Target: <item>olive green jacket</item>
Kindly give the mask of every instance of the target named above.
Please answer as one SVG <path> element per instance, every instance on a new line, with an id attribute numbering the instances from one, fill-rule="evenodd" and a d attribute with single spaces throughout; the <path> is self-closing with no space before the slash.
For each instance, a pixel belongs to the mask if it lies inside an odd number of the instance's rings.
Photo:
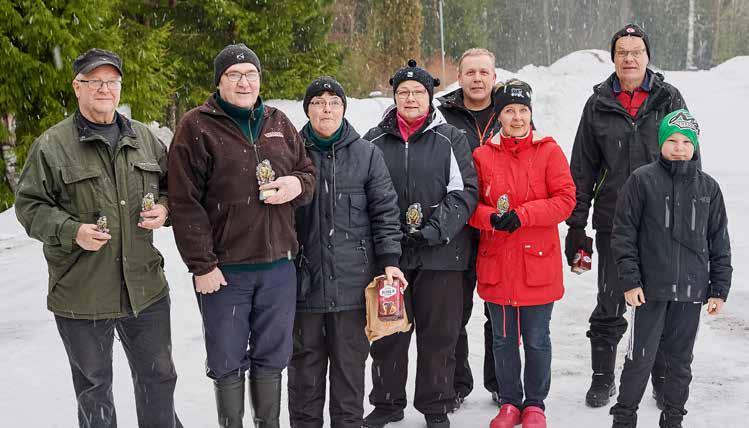
<path id="1" fill-rule="evenodd" d="M 18 184 L 15 207 L 17 217 L 29 236 L 42 242 L 49 273 L 47 308 L 57 315 L 70 318 L 101 319 L 122 317 L 131 312 L 135 315 L 169 293 L 163 269 L 163 258 L 153 245 L 153 232 L 137 226 L 143 196 L 151 192 L 160 204 L 167 206 L 166 177 L 167 167 L 166 147 L 142 124 L 117 115 L 121 136 L 115 150 L 101 137 L 92 133 L 77 112 L 44 132 L 32 145 Z M 95 224 L 100 216 L 106 216 L 112 239 L 97 251 L 85 251 L 74 242 L 81 223 Z"/>

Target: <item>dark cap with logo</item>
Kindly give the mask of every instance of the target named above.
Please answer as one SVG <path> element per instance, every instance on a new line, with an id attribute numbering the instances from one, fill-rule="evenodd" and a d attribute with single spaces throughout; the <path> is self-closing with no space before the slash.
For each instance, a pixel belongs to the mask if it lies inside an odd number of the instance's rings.
<path id="1" fill-rule="evenodd" d="M 327 92 L 335 94 L 342 100 L 345 114 L 346 104 L 346 98 L 344 90 L 341 84 L 332 77 L 328 76 L 322 76 L 312 81 L 306 90 L 305 96 L 303 102 L 303 108 L 305 113 L 309 118 L 309 105 L 312 98 Z"/>
<path id="2" fill-rule="evenodd" d="M 122 60 L 118 55 L 110 51 L 96 48 L 92 48 L 87 51 L 76 58 L 73 63 L 73 69 L 74 75 L 82 74 L 86 74 L 98 67 L 105 65 L 110 65 L 116 68 L 120 75 L 122 76 Z"/>
<path id="3" fill-rule="evenodd" d="M 615 33 L 612 38 L 611 43 L 611 58 L 613 62 L 614 60 L 616 43 L 620 38 L 625 37 L 638 37 L 642 39 L 645 45 L 646 51 L 649 59 L 651 56 L 648 36 L 641 27 L 633 23 L 629 23 L 623 28 Z"/>

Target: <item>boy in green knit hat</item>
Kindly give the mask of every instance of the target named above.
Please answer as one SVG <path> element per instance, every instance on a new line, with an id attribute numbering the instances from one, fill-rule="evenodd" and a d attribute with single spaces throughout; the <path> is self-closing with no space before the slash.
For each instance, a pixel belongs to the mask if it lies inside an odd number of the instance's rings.
<path id="1" fill-rule="evenodd" d="M 663 406 L 659 427 L 681 428 L 691 379 L 691 361 L 702 305 L 707 303 L 707 314 L 714 315 L 720 313 L 729 292 L 732 274 L 730 244 L 723 198 L 718 182 L 698 168 L 696 149 L 699 143 L 699 126 L 691 114 L 682 108 L 665 116 L 660 125 L 658 136 L 661 155 L 658 160 L 635 171 L 620 191 L 612 231 L 612 247 L 625 300 L 631 308 L 630 337 L 617 403 L 611 410 L 614 428 L 636 427 L 637 409 L 658 351 L 665 356 L 668 369 L 663 387 Z"/>

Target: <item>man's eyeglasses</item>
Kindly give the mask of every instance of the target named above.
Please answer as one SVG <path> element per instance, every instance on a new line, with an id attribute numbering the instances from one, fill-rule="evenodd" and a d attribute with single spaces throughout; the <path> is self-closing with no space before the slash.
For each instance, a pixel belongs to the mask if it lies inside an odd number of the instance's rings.
<path id="1" fill-rule="evenodd" d="M 422 97 L 427 94 L 427 90 L 423 89 L 417 90 L 399 90 L 395 92 L 397 98 L 402 100 L 406 100 L 413 95 L 414 99 Z"/>
<path id="2" fill-rule="evenodd" d="M 109 90 L 113 91 L 121 89 L 122 84 L 122 80 L 114 80 L 106 81 L 97 79 L 89 80 L 79 79 L 75 79 L 79 82 L 87 86 L 91 89 L 98 90 L 102 89 L 105 84 Z"/>
<path id="3" fill-rule="evenodd" d="M 343 103 L 340 99 L 332 99 L 327 101 L 323 100 L 314 100 L 309 103 L 309 106 L 320 109 L 322 109 L 327 106 L 332 110 L 338 109 L 343 107 Z"/>
<path id="4" fill-rule="evenodd" d="M 248 82 L 256 82 L 259 80 L 260 76 L 259 72 L 255 71 L 251 71 L 244 73 L 234 71 L 230 72 L 224 74 L 230 82 L 239 82 L 244 75 Z"/>
<path id="5" fill-rule="evenodd" d="M 646 49 L 639 49 L 637 50 L 629 50 L 631 51 L 623 50 L 619 50 L 615 51 L 615 54 L 617 58 L 623 59 L 627 58 L 630 54 L 634 59 L 638 59 L 645 53 Z"/>

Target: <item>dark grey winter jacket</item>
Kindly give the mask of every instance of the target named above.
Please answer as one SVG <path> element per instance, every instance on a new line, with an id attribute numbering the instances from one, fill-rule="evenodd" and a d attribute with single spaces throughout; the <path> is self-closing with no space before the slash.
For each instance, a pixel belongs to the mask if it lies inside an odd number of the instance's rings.
<path id="1" fill-rule="evenodd" d="M 703 302 L 710 297 L 727 298 L 731 282 L 732 266 L 726 213 L 722 194 L 717 182 L 698 168 L 697 160 L 676 162 L 662 158 L 635 171 L 621 190 L 614 221 L 611 246 L 617 265 L 622 292 L 643 286 L 645 300 Z"/>
<path id="2" fill-rule="evenodd" d="M 300 247 L 299 255 L 296 259 L 298 287 L 297 310 L 304 312 L 334 312 L 364 308 L 364 289 L 374 276 L 382 274 L 385 266 L 398 266 L 401 235 L 396 194 L 380 150 L 371 143 L 362 139 L 345 118 L 341 137 L 332 150 L 322 151 L 309 140 L 309 123 L 301 132 L 309 158 L 313 161 L 317 176 L 316 188 L 311 204 L 296 209 L 296 229 Z"/>
<path id="3" fill-rule="evenodd" d="M 594 92 L 588 100 L 584 108 L 573 146 L 570 167 L 577 190 L 577 205 L 566 223 L 571 227 L 585 228 L 590 209 L 593 204 L 592 225 L 598 232 L 611 233 L 618 192 L 633 171 L 658 159 L 659 153 L 657 134 L 660 121 L 665 115 L 677 109 L 686 108 L 684 100 L 676 88 L 664 82 L 663 76 L 648 70 L 651 86 L 649 95 L 633 119 L 616 97 L 613 88 L 615 74 L 593 88 Z"/>
<path id="4" fill-rule="evenodd" d="M 403 140 L 397 125 L 396 109 L 392 108 L 385 115 L 381 123 L 369 131 L 363 138 L 371 141 L 381 149 L 397 194 L 402 228 L 406 230 L 405 214 L 411 204 L 420 202 L 423 212 L 423 220 L 421 230 L 429 245 L 421 248 L 404 248 L 400 263 L 401 269 L 418 269 L 463 271 L 467 269 L 471 253 L 471 229 L 466 225 L 477 204 L 477 177 L 473 164 L 470 147 L 461 131 L 447 123 L 439 110 L 432 108 L 423 128 L 412 134 L 408 143 Z"/>

